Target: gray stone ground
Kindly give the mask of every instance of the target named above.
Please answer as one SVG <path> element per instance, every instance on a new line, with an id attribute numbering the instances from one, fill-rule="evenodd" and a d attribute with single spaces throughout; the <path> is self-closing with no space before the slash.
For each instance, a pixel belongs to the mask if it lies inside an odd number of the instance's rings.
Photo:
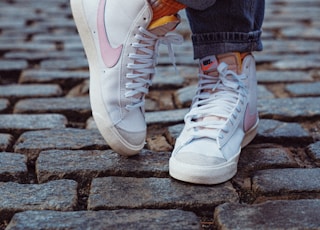
<path id="1" fill-rule="evenodd" d="M 290 229 L 320 229 L 320 131 L 320 4 L 318 0 L 267 0 L 266 15 L 263 27 L 264 51 L 256 54 L 259 85 L 259 109 L 261 121 L 257 137 L 242 153 L 237 174 L 232 180 L 216 186 L 198 186 L 173 180 L 168 174 L 168 160 L 176 138 L 183 127 L 183 118 L 194 94 L 197 77 L 197 64 L 193 61 L 189 30 L 185 18 L 178 29 L 184 36 L 186 41 L 183 46 L 175 48 L 179 74 L 171 66 L 165 49 L 161 48 L 157 75 L 150 93 L 147 98 L 146 117 L 149 126 L 147 143 L 140 155 L 128 159 L 119 156 L 110 149 L 99 134 L 91 117 L 88 95 L 88 66 L 80 40 L 75 27 L 67 0 L 2 0 L 0 4 L 0 229 L 189 229 Z"/>

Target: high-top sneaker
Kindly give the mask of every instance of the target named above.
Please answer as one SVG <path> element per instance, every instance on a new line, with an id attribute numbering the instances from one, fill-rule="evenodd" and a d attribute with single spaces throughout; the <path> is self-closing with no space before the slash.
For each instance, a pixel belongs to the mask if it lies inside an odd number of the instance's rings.
<path id="1" fill-rule="evenodd" d="M 111 148 L 122 155 L 128 156 L 136 154 L 142 149 L 145 143 L 146 131 L 146 126 L 144 112 L 145 95 L 148 91 L 155 69 L 158 44 L 163 43 L 169 45 L 181 42 L 182 37 L 177 35 L 165 36 L 168 32 L 174 29 L 180 21 L 176 15 L 166 15 L 153 20 L 153 12 L 150 3 L 146 0 L 132 0 L 128 1 L 116 0 L 71 0 L 71 6 L 74 18 L 89 62 L 90 76 L 90 99 L 93 117 L 100 132 Z"/>
<path id="2" fill-rule="evenodd" d="M 241 150 L 245 146 L 255 137 L 257 130 L 258 123 L 257 100 L 257 87 L 255 63 L 253 56 L 250 54 L 241 55 L 238 53 L 226 53 L 228 54 L 207 57 L 200 60 L 200 69 L 198 89 L 189 112 L 185 117 L 185 127 L 176 142 L 175 147 L 169 162 L 169 169 L 170 175 L 176 179 L 192 183 L 203 184 L 216 184 L 224 182 L 232 178 L 237 173 L 237 165 Z"/>

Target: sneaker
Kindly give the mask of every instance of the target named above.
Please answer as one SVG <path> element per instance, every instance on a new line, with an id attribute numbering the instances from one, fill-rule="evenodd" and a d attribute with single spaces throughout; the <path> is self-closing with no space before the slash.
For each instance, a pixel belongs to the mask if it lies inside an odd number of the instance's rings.
<path id="1" fill-rule="evenodd" d="M 93 117 L 100 132 L 111 148 L 120 154 L 126 156 L 135 155 L 144 147 L 146 135 L 146 125 L 144 111 L 145 96 L 148 92 L 155 69 L 158 45 L 163 42 L 171 48 L 171 44 L 181 42 L 182 37 L 172 36 L 164 36 L 170 31 L 174 29 L 180 21 L 176 15 L 165 16 L 152 21 L 152 9 L 147 0 L 131 0 L 126 2 L 118 0 L 71 0 L 72 13 L 88 59 L 90 72 L 90 99 Z"/>
<path id="2" fill-rule="evenodd" d="M 198 89 L 197 93 L 193 100 L 191 108 L 189 112 L 185 117 L 185 127 L 177 140 L 171 157 L 169 163 L 169 172 L 172 177 L 182 181 L 199 184 L 216 184 L 224 182 L 232 178 L 237 173 L 237 165 L 241 150 L 245 146 L 251 142 L 256 135 L 258 123 L 257 100 L 257 87 L 255 63 L 253 56 L 250 53 L 243 57 L 238 53 L 229 53 L 224 55 L 212 56 L 200 60 L 200 69 Z"/>

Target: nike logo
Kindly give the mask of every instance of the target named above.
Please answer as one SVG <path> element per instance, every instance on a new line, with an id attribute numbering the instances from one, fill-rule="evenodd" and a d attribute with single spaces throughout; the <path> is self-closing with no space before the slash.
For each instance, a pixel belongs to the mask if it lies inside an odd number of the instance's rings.
<path id="1" fill-rule="evenodd" d="M 110 68 L 111 68 L 117 64 L 121 55 L 122 49 L 122 45 L 116 48 L 113 48 L 110 44 L 107 34 L 107 30 L 105 24 L 105 9 L 106 1 L 108 0 L 101 0 L 99 3 L 99 7 L 98 11 L 97 20 L 98 35 L 100 48 L 101 55 L 105 65 Z"/>
<path id="2" fill-rule="evenodd" d="M 247 132 L 249 130 L 256 124 L 257 120 L 258 117 L 257 112 L 253 113 L 250 112 L 249 105 L 247 105 L 247 106 L 244 119 L 244 131 Z"/>

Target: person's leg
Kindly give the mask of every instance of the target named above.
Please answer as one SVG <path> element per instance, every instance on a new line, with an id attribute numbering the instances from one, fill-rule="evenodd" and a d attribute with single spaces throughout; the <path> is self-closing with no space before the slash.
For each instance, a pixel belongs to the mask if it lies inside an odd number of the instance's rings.
<path id="1" fill-rule="evenodd" d="M 111 148 L 122 155 L 128 156 L 136 154 L 142 149 L 145 143 L 146 131 L 146 126 L 144 112 L 145 95 L 148 91 L 155 69 L 156 47 L 159 43 L 159 39 L 164 40 L 166 44 L 170 44 L 172 36 L 166 37 L 166 33 L 174 29 L 179 22 L 179 18 L 174 15 L 183 5 L 179 4 L 173 11 L 170 7 L 162 6 L 161 12 L 157 13 L 157 18 L 151 17 L 157 10 L 153 12 L 152 5 L 162 5 L 161 0 L 131 0 L 127 1 L 115 0 L 71 0 L 72 12 L 88 59 L 90 72 L 90 100 L 94 119 L 100 132 Z M 169 2 L 174 0 L 164 0 Z"/>
<path id="2" fill-rule="evenodd" d="M 191 0 L 178 0 L 188 5 L 187 11 L 192 31 L 192 35 L 195 57 L 199 59 L 199 80 L 197 93 L 193 100 L 190 111 L 185 118 L 185 127 L 176 142 L 175 147 L 169 162 L 169 172 L 172 177 L 187 182 L 203 184 L 214 184 L 221 183 L 232 178 L 237 171 L 237 165 L 241 149 L 252 141 L 256 134 L 258 125 L 257 98 L 257 87 L 255 62 L 251 52 L 262 50 L 260 36 L 264 5 L 263 0 L 245 0 L 241 1 L 235 0 L 216 0 L 214 4 L 203 10 L 199 10 L 199 5 L 191 7 L 187 3 Z"/>
<path id="3" fill-rule="evenodd" d="M 185 0 L 178 0 L 188 6 L 186 10 L 192 32 L 192 36 L 194 51 L 194 58 L 200 58 L 214 54 L 221 54 L 229 52 L 245 52 L 258 51 L 262 50 L 261 35 L 261 28 L 264 16 L 264 0 L 255 1 L 257 0 L 213 0 L 209 1 Z"/>

